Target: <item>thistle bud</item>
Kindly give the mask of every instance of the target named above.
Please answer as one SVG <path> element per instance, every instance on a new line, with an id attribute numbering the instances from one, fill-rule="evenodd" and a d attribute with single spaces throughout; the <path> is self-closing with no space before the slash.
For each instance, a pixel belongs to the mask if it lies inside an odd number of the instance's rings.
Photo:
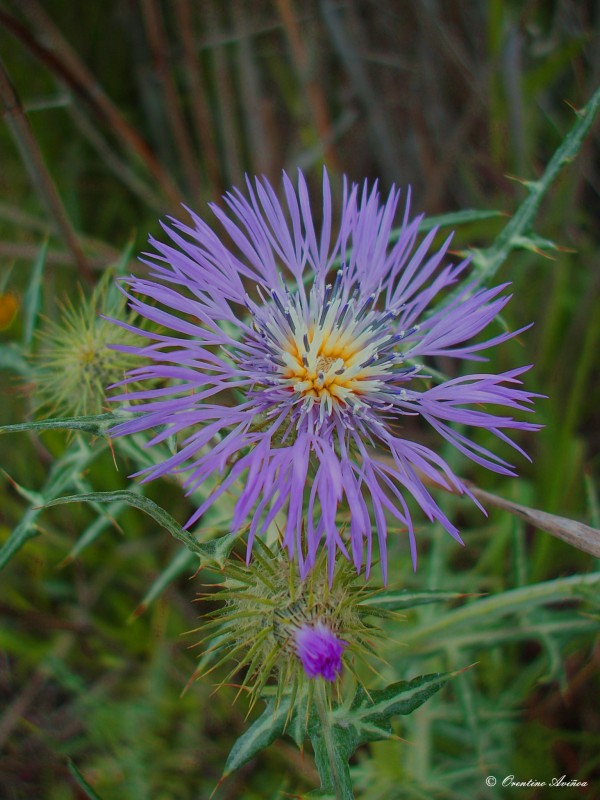
<path id="1" fill-rule="evenodd" d="M 127 349 L 138 339 L 125 327 L 119 327 L 106 321 L 102 315 L 125 319 L 128 315 L 124 301 L 113 284 L 113 275 L 107 273 L 100 281 L 91 296 L 86 298 L 80 290 L 79 302 L 75 304 L 69 300 L 63 304 L 59 322 L 46 320 L 37 336 L 43 343 L 33 359 L 34 400 L 38 409 L 54 415 L 73 416 L 98 414 L 106 409 L 106 387 L 123 379 L 125 372 L 135 364 L 139 366 L 139 357 L 132 357 Z"/>
<path id="2" fill-rule="evenodd" d="M 303 577 L 279 546 L 276 553 L 259 540 L 255 544 L 253 560 L 247 565 L 231 560 L 223 568 L 225 578 L 219 592 L 205 595 L 204 600 L 222 599 L 224 605 L 208 614 L 203 626 L 205 651 L 194 676 L 198 677 L 233 661 L 232 667 L 221 683 L 226 684 L 241 676 L 241 686 L 251 694 L 253 703 L 267 685 L 274 684 L 279 695 L 289 692 L 292 697 L 301 697 L 305 689 L 312 691 L 309 680 L 320 676 L 330 683 L 343 678 L 345 662 L 351 674 L 356 674 L 353 661 L 373 653 L 372 639 L 382 635 L 380 629 L 367 623 L 366 617 L 373 612 L 364 602 L 377 589 L 369 590 L 356 574 L 351 564 L 339 562 L 332 577 L 328 570 L 326 554 L 322 552 L 309 576 Z"/>

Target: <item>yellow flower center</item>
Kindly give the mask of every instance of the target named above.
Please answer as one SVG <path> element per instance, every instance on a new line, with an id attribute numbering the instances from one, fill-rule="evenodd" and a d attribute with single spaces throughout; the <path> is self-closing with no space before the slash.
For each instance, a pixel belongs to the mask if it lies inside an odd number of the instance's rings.
<path id="1" fill-rule="evenodd" d="M 342 332 L 338 330 L 327 331 L 314 327 L 298 342 L 298 337 L 288 340 L 282 352 L 282 360 L 285 364 L 281 371 L 281 376 L 287 385 L 304 398 L 309 406 L 315 403 L 323 403 L 325 412 L 330 413 L 335 404 L 347 405 L 351 397 L 355 402 L 362 393 L 376 390 L 380 382 L 368 379 L 380 370 L 365 364 L 374 353 L 370 346 L 363 347 L 363 335 L 354 336 L 352 329 Z"/>
<path id="2" fill-rule="evenodd" d="M 393 385 L 395 381 L 415 369 L 399 367 L 406 357 L 395 349 L 397 344 L 415 331 L 416 327 L 406 331 L 394 331 L 394 322 L 400 312 L 394 308 L 380 312 L 375 309 L 375 294 L 365 298 L 354 295 L 347 298 L 341 289 L 345 273 L 340 269 L 333 284 L 327 284 L 322 294 L 313 289 L 308 299 L 301 294 L 270 292 L 274 303 L 266 315 L 257 314 L 256 328 L 269 355 L 268 382 L 293 393 L 305 414 L 316 406 L 320 425 L 335 411 L 344 415 L 348 412 L 360 414 L 369 409 L 387 409 L 400 389 Z"/>

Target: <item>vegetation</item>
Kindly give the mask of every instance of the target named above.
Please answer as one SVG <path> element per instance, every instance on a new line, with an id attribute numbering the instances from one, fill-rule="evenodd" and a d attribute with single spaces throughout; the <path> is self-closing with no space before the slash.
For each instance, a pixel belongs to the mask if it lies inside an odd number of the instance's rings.
<path id="1" fill-rule="evenodd" d="M 395 737 L 360 745 L 349 761 L 355 796 L 367 799 L 546 798 L 541 787 L 501 788 L 504 776 L 547 783 L 562 776 L 588 785 L 561 789 L 560 798 L 595 797 L 600 784 L 599 503 L 600 322 L 598 105 L 600 17 L 592 1 L 490 0 L 486 3 L 383 0 L 203 0 L 73 3 L 62 0 L 0 0 L 0 88 L 5 124 L 0 127 L 0 367 L 2 371 L 0 519 L 0 794 L 1 798 L 177 800 L 209 798 L 221 780 L 214 798 L 252 800 L 304 795 L 319 785 L 319 731 L 301 754 L 289 735 L 248 746 L 265 707 L 236 694 L 244 674 L 225 687 L 232 663 L 190 684 L 199 661 L 197 595 L 218 594 L 219 565 L 245 548 L 226 538 L 232 503 L 226 495 L 190 534 L 180 528 L 197 504 L 173 479 L 143 485 L 128 476 L 149 463 L 142 436 L 109 441 L 104 434 L 115 416 L 107 403 L 89 404 L 71 369 L 61 385 L 60 367 L 44 357 L 67 313 L 73 321 L 109 293 L 110 275 L 145 269 L 137 260 L 149 234 L 161 236 L 159 220 L 185 203 L 199 211 L 249 174 L 264 174 L 276 184 L 281 170 L 301 168 L 316 187 L 324 162 L 332 175 L 412 186 L 413 208 L 440 219 L 442 237 L 455 227 L 454 252 L 471 254 L 478 281 L 511 282 L 514 297 L 498 327 L 536 326 L 492 353 L 491 371 L 534 362 L 527 387 L 548 397 L 537 402 L 536 417 L 545 429 L 518 439 L 534 461 L 520 463 L 518 479 L 485 474 L 445 448 L 442 454 L 483 496 L 488 518 L 453 494 L 438 498 L 463 533 L 465 548 L 419 516 L 419 567 L 414 573 L 406 549 L 389 537 L 389 584 L 379 600 L 385 645 L 377 638 L 377 675 L 368 674 L 374 691 L 422 679 L 430 698 L 409 716 L 385 694 L 355 701 L 369 725 L 391 725 Z M 39 421 L 42 402 L 67 419 Z M 50 371 L 59 383 L 54 393 L 42 384 Z"/>

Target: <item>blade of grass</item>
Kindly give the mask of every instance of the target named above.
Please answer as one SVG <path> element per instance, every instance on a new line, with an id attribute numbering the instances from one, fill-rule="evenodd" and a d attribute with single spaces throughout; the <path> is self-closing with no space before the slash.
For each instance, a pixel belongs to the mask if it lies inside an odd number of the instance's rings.
<path id="1" fill-rule="evenodd" d="M 54 224 L 55 229 L 71 253 L 78 268 L 84 277 L 91 280 L 91 273 L 80 245 L 79 239 L 71 223 L 24 111 L 22 105 L 3 63 L 0 59 L 0 99 L 3 109 L 3 115 L 8 125 L 33 185 L 45 206 Z"/>
<path id="2" fill-rule="evenodd" d="M 29 21 L 39 38 L 37 38 L 13 16 L 0 9 L 0 21 L 44 64 L 62 81 L 66 83 L 97 115 L 107 122 L 114 134 L 122 143 L 125 148 L 141 161 L 170 201 L 177 204 L 182 200 L 181 193 L 168 173 L 158 161 L 148 145 L 133 126 L 129 123 L 106 94 L 102 86 L 73 49 L 41 5 L 35 0 L 18 0 L 18 9 Z"/>
<path id="3" fill-rule="evenodd" d="M 94 790 L 81 774 L 71 759 L 68 759 L 68 767 L 71 774 L 79 787 L 90 800 L 103 800 Z"/>
<path id="4" fill-rule="evenodd" d="M 29 349 L 32 343 L 34 332 L 36 319 L 39 314 L 43 281 L 43 275 L 48 247 L 47 239 L 42 246 L 32 269 L 31 275 L 28 287 L 25 293 L 23 302 L 24 320 L 23 338 L 22 343 L 24 348 Z"/>
<path id="5" fill-rule="evenodd" d="M 46 504 L 50 502 L 74 483 L 76 479 L 100 453 L 104 451 L 107 446 L 105 442 L 100 442 L 93 448 L 88 447 L 81 439 L 76 439 L 60 458 L 55 462 L 42 489 L 38 491 L 39 498 L 29 506 L 16 528 L 12 531 L 7 540 L 0 549 L 0 571 L 23 546 L 30 539 L 39 535 L 40 531 L 37 525 L 37 519 Z"/>
<path id="6" fill-rule="evenodd" d="M 186 547 L 181 547 L 166 567 L 160 573 L 151 585 L 140 603 L 131 615 L 129 621 L 132 622 L 144 613 L 155 599 L 178 577 L 187 570 L 193 572 L 197 567 L 197 556 Z"/>
<path id="7" fill-rule="evenodd" d="M 350 79 L 356 94 L 366 111 L 373 147 L 373 153 L 383 173 L 390 182 L 399 178 L 402 174 L 402 169 L 398 159 L 398 151 L 394 143 L 394 136 L 390 128 L 378 93 L 371 81 L 360 55 L 358 46 L 351 36 L 348 27 L 342 17 L 345 8 L 340 8 L 331 0 L 320 0 L 321 12 L 333 46 Z"/>
<path id="8" fill-rule="evenodd" d="M 199 176 L 197 166 L 197 158 L 194 152 L 172 72 L 170 67 L 169 46 L 160 7 L 156 0 L 141 0 L 141 11 L 152 56 L 155 75 L 162 92 L 166 121 L 172 132 L 185 182 L 192 197 L 197 198 L 200 192 Z"/>
<path id="9" fill-rule="evenodd" d="M 530 609 L 536 606 L 568 600 L 578 599 L 581 592 L 587 590 L 592 591 L 600 586 L 600 572 L 587 575 L 576 575 L 510 590 L 492 597 L 477 600 L 447 613 L 426 625 L 404 634 L 402 638 L 403 643 L 412 646 L 435 637 L 442 637 L 450 629 L 454 629 L 458 626 L 463 628 L 477 624 L 489 625 L 490 621 L 496 617 Z"/>
<path id="10" fill-rule="evenodd" d="M 219 164 L 219 159 L 214 137 L 214 126 L 207 98 L 206 86 L 193 35 L 194 29 L 194 8 L 189 0 L 178 0 L 173 7 L 179 35 L 181 41 L 184 70 L 184 76 L 187 83 L 189 96 L 194 99 L 191 105 L 190 112 L 196 135 L 200 148 L 204 167 L 212 192 L 216 194 L 222 194 L 224 190 Z"/>
<path id="11" fill-rule="evenodd" d="M 219 12 L 223 7 L 215 0 L 207 0 L 201 6 L 203 14 L 203 23 L 213 44 L 210 50 L 214 72 L 213 79 L 216 89 L 216 127 L 220 134 L 222 141 L 222 157 L 224 162 L 226 182 L 237 186 L 242 182 L 243 171 L 240 160 L 241 154 L 236 117 L 234 88 L 232 82 L 231 69 L 225 45 L 221 43 L 222 35 Z"/>
<path id="12" fill-rule="evenodd" d="M 339 171 L 340 166 L 335 149 L 332 144 L 332 129 L 328 106 L 317 74 L 310 62 L 308 49 L 303 38 L 301 25 L 296 13 L 292 0 L 276 0 L 275 5 L 282 22 L 289 45 L 293 63 L 304 92 L 308 109 L 313 121 L 327 163 L 332 170 Z"/>

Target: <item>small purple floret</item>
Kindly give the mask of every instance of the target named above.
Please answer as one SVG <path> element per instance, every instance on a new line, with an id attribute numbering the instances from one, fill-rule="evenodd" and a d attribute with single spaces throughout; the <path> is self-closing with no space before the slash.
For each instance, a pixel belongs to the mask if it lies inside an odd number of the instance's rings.
<path id="1" fill-rule="evenodd" d="M 320 676 L 329 681 L 333 682 L 342 671 L 342 657 L 344 650 L 348 643 L 340 639 L 322 622 L 318 622 L 315 626 L 304 625 L 296 631 L 295 637 L 296 651 L 302 663 L 304 670 L 309 678 L 316 678 Z"/>

